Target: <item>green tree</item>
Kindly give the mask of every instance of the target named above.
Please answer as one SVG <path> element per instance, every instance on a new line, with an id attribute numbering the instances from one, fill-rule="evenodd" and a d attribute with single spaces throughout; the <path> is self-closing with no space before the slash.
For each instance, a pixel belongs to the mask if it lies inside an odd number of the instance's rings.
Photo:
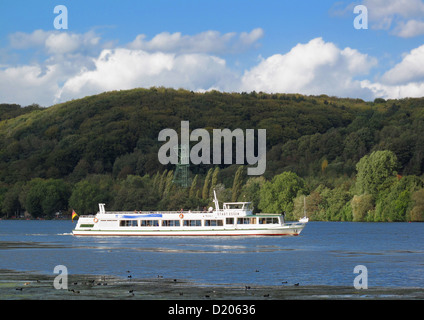
<path id="1" fill-rule="evenodd" d="M 173 181 L 173 170 L 170 170 L 167 175 L 165 183 L 165 189 L 164 187 L 163 197 L 167 197 L 170 193 L 173 186 L 174 186 Z"/>
<path id="2" fill-rule="evenodd" d="M 351 196 L 348 190 L 347 190 L 342 186 L 338 186 L 332 189 L 328 188 L 324 188 L 320 194 L 322 202 L 321 203 L 321 207 L 322 211 L 321 216 L 323 220 L 332 221 L 339 221 L 343 219 L 342 214 L 344 212 L 343 209 L 350 200 Z"/>
<path id="3" fill-rule="evenodd" d="M 165 170 L 163 171 L 158 184 L 158 189 L 157 191 L 159 195 L 163 195 L 165 189 L 167 173 L 168 173 L 168 170 Z"/>
<path id="4" fill-rule="evenodd" d="M 74 210 L 80 215 L 94 214 L 98 207 L 98 203 L 107 203 L 107 195 L 102 191 L 98 183 L 93 183 L 87 180 L 82 180 L 75 185 L 69 200 L 69 207 Z"/>
<path id="5" fill-rule="evenodd" d="M 44 212 L 49 218 L 53 217 L 56 212 L 61 211 L 66 211 L 68 208 L 68 202 L 71 192 L 69 185 L 61 179 L 50 179 L 45 182 L 44 188 L 44 196 L 41 203 Z"/>
<path id="6" fill-rule="evenodd" d="M 351 204 L 353 216 L 353 221 L 365 221 L 367 216 L 368 212 L 373 210 L 374 208 L 374 201 L 372 195 L 369 194 L 359 195 L 355 195 L 351 201 Z"/>
<path id="7" fill-rule="evenodd" d="M 294 207 L 292 215 L 287 214 L 286 219 L 297 220 L 305 216 L 313 220 L 323 220 L 320 214 L 320 209 L 324 209 L 322 205 L 323 200 L 320 193 L 314 190 L 307 196 L 300 194 L 294 199 L 293 204 L 294 202 Z"/>
<path id="8" fill-rule="evenodd" d="M 410 221 L 424 222 L 424 189 L 419 189 L 421 190 L 416 191 L 412 194 L 413 206 L 408 216 L 407 215 L 407 220 Z"/>
<path id="9" fill-rule="evenodd" d="M 415 192 L 423 188 L 424 184 L 417 176 L 406 176 L 398 180 L 385 192 L 380 197 L 376 205 L 376 219 L 392 222 L 395 221 L 406 221 L 410 211 L 414 203 L 411 197 Z"/>
<path id="10" fill-rule="evenodd" d="M 232 190 L 232 200 L 233 202 L 237 201 L 239 195 L 242 187 L 243 181 L 243 171 L 244 167 L 242 166 L 240 166 L 237 170 L 234 178 Z"/>
<path id="11" fill-rule="evenodd" d="M 304 180 L 292 172 L 284 172 L 281 174 L 277 175 L 270 181 L 265 182 L 260 190 L 260 197 L 259 208 L 262 212 L 275 213 L 283 213 L 281 212 L 291 213 L 293 209 L 293 201 L 298 194 L 306 191 Z"/>
<path id="12" fill-rule="evenodd" d="M 212 175 L 211 181 L 211 185 L 210 189 L 209 194 L 213 194 L 213 191 L 216 186 L 218 182 L 218 176 L 220 171 L 219 167 L 215 167 L 215 168 Z"/>
<path id="13" fill-rule="evenodd" d="M 148 175 L 142 177 L 134 175 L 128 175 L 125 180 L 121 181 L 118 187 L 119 189 L 114 198 L 113 208 L 116 210 L 128 210 L 130 211 L 135 210 L 139 211 L 144 210 L 157 210 L 157 204 L 160 198 L 156 192 L 152 187 L 153 183 Z M 171 171 L 170 178 L 172 182 L 172 171 Z"/>
<path id="14" fill-rule="evenodd" d="M 211 176 L 214 169 L 212 168 L 210 168 L 207 173 L 204 183 L 202 194 L 202 199 L 206 199 L 205 200 L 209 198 L 210 185 L 211 181 Z"/>
<path id="15" fill-rule="evenodd" d="M 24 204 L 25 209 L 34 217 L 48 216 L 48 218 L 52 218 L 57 211 L 67 210 L 68 206 L 68 200 L 71 194 L 69 186 L 61 179 L 50 179 L 46 180 L 39 178 L 35 178 L 28 182 L 21 192 L 20 198 L 21 204 Z"/>
<path id="16" fill-rule="evenodd" d="M 198 175 L 197 173 L 192 181 L 191 186 L 189 192 L 189 197 L 192 198 L 196 196 L 197 188 L 198 179 Z"/>
<path id="17" fill-rule="evenodd" d="M 252 177 L 248 179 L 246 183 L 242 186 L 240 194 L 238 198 L 239 200 L 244 202 L 248 201 L 252 202 L 253 208 L 253 212 L 257 212 L 258 210 L 258 206 L 260 199 L 260 190 L 263 185 L 266 181 L 264 177 L 262 176 L 258 176 L 260 177 Z"/>
<path id="18" fill-rule="evenodd" d="M 356 186 L 358 194 L 368 193 L 376 197 L 380 191 L 389 187 L 393 179 L 396 175 L 396 171 L 398 168 L 398 163 L 396 155 L 393 152 L 385 150 L 387 151 L 376 151 L 361 158 L 361 160 L 356 164 L 357 174 Z"/>
<path id="19" fill-rule="evenodd" d="M 6 214 L 6 217 L 17 215 L 22 211 L 22 206 L 19 200 L 19 196 L 22 191 L 24 184 L 23 182 L 17 182 L 10 188 L 8 190 L 5 194 L 4 197 L 2 204 L 2 212 Z"/>

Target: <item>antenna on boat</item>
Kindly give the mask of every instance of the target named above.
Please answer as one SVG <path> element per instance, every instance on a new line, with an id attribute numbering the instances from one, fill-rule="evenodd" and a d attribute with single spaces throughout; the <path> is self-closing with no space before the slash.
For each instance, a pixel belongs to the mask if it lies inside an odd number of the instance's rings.
<path id="1" fill-rule="evenodd" d="M 216 193 L 215 189 L 213 190 L 214 194 L 214 198 L 215 208 L 218 212 L 219 208 L 219 204 Z"/>
<path id="2" fill-rule="evenodd" d="M 99 203 L 99 212 L 100 214 L 104 214 L 105 212 L 105 204 L 103 203 Z"/>

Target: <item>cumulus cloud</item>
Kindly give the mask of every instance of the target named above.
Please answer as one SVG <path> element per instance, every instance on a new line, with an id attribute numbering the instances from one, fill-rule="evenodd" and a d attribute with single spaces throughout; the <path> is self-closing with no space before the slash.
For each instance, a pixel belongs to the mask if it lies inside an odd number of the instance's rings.
<path id="1" fill-rule="evenodd" d="M 51 103 L 55 94 L 59 88 L 58 81 L 63 80 L 63 75 L 57 65 L 50 65 L 43 68 L 38 65 L 24 65 L 26 66 L 10 67 L 6 67 L 0 70 L 0 101 L 6 103 L 18 103 L 22 105 L 29 105 L 33 103 L 43 104 L 47 102 Z"/>
<path id="2" fill-rule="evenodd" d="M 372 29 L 385 30 L 394 35 L 405 38 L 416 37 L 424 34 L 424 4 L 423 0 L 363 0 L 361 4 L 365 5 L 368 8 L 369 22 Z M 345 9 L 351 8 L 358 3 L 351 3 Z M 353 12 L 350 9 L 349 12 Z"/>
<path id="3" fill-rule="evenodd" d="M 261 28 L 257 28 L 248 33 L 246 31 L 239 34 L 233 32 L 222 34 L 220 32 L 212 30 L 193 35 L 183 35 L 179 32 L 173 33 L 164 32 L 157 35 L 150 40 L 146 40 L 146 35 L 142 34 L 137 36 L 135 40 L 127 46 L 131 49 L 138 49 L 150 52 L 160 51 L 161 52 L 184 53 L 233 53 L 243 51 L 257 44 L 258 40 L 263 37 L 264 32 Z"/>
<path id="4" fill-rule="evenodd" d="M 52 54 L 63 54 L 70 53 L 87 48 L 96 48 L 99 42 L 100 38 L 93 33 L 82 34 L 55 33 L 52 33 L 45 39 L 45 46 L 48 52 Z"/>
<path id="5" fill-rule="evenodd" d="M 316 95 L 325 94 L 343 97 L 356 97 L 372 101 L 375 97 L 398 98 L 409 96 L 424 96 L 424 68 L 421 63 L 424 59 L 424 45 L 415 49 L 404 55 L 403 60 L 378 78 L 369 79 L 370 70 L 378 63 L 376 59 L 349 47 L 340 48 L 335 44 L 316 37 L 306 43 L 299 43 L 287 52 L 275 54 L 260 60 L 257 64 L 240 74 L 237 68 L 228 65 L 224 55 L 243 51 L 256 46 L 264 31 L 259 28 L 249 32 L 221 34 L 215 31 L 208 31 L 190 36 L 180 34 L 160 33 L 148 41 L 143 34 L 128 44 L 118 47 L 103 43 L 100 37 L 93 32 L 81 34 L 37 30 L 31 33 L 15 33 L 10 36 L 10 47 L 16 50 L 41 50 L 45 56 L 39 61 L 21 65 L 9 65 L 4 58 L 0 67 L 0 102 L 27 104 L 38 103 L 45 106 L 106 91 L 128 89 L 139 87 L 164 86 L 199 91 L 214 89 L 225 91 L 253 91 L 296 93 Z"/>
<path id="6" fill-rule="evenodd" d="M 138 87 L 162 86 L 195 90 L 206 90 L 214 87 L 225 88 L 236 77 L 226 66 L 225 60 L 214 56 L 203 54 L 178 54 L 158 52 L 152 53 L 141 50 L 132 50 L 124 48 L 109 50 L 104 50 L 94 62 L 95 66 L 93 70 L 83 70 L 77 75 L 67 80 L 63 87 L 56 95 L 56 99 L 62 101 L 77 96 L 95 94 L 105 91 L 127 89 Z"/>
<path id="7" fill-rule="evenodd" d="M 409 38 L 419 36 L 424 34 L 424 21 L 413 20 L 409 20 L 405 22 L 399 22 L 395 29 L 394 29 L 393 33 L 401 37 L 405 38 Z"/>
<path id="8" fill-rule="evenodd" d="M 22 32 L 17 32 L 10 35 L 9 38 L 11 47 L 15 49 L 24 49 L 44 46 L 46 40 L 50 32 L 42 30 L 36 30 L 29 34 Z"/>
<path id="9" fill-rule="evenodd" d="M 136 87 L 165 86 L 183 88 L 202 91 L 211 89 L 231 90 L 238 81 L 236 74 L 219 55 L 239 53 L 259 45 L 258 40 L 263 37 L 263 30 L 258 28 L 248 32 L 231 32 L 223 34 L 212 30 L 193 35 L 173 34 L 163 32 L 146 41 L 146 35 L 139 35 L 130 43 L 121 47 L 113 47 L 110 42 L 106 44 L 102 43 L 101 38 L 93 31 L 81 34 L 68 32 L 35 30 L 31 33 L 17 32 L 9 36 L 10 48 L 14 50 L 34 50 L 39 63 L 32 59 L 32 65 L 14 66 L 2 65 L 0 69 L 0 101 L 5 102 L 31 103 L 35 101 L 43 105 L 48 105 L 109 90 L 129 89 Z M 14 88 L 9 88 L 13 83 L 16 87 L 35 88 L 18 94 Z"/>
<path id="10" fill-rule="evenodd" d="M 360 82 L 354 78 L 359 75 L 365 75 L 378 62 L 374 59 L 351 48 L 339 49 L 334 43 L 326 42 L 321 38 L 315 38 L 307 43 L 297 45 L 285 54 L 276 54 L 262 61 L 255 67 L 245 72 L 241 80 L 241 89 L 271 92 L 283 92 L 313 94 L 326 94 L 340 96 L 354 96 L 369 97 L 372 93 L 366 88 L 362 88 Z"/>
<path id="11" fill-rule="evenodd" d="M 17 32 L 10 35 L 9 38 L 11 48 L 16 49 L 42 49 L 47 53 L 52 55 L 59 54 L 63 54 L 86 51 L 89 49 L 98 48 L 100 38 L 93 30 L 83 34 L 54 31 L 35 30 L 31 33 Z"/>
<path id="12" fill-rule="evenodd" d="M 368 89 L 372 91 L 375 97 L 381 97 L 387 99 L 399 99 L 407 97 L 424 97 L 424 82 L 413 82 L 405 84 L 399 85 L 388 85 L 381 82 L 371 82 L 368 80 L 364 80 L 361 82 L 361 86 Z"/>
<path id="13" fill-rule="evenodd" d="M 412 82 L 417 81 L 424 81 L 424 45 L 412 50 L 404 56 L 403 60 L 388 71 L 381 78 L 384 83 L 391 84 L 399 84 Z"/>
<path id="14" fill-rule="evenodd" d="M 365 80 L 362 82 L 362 86 L 373 91 L 376 96 L 380 96 L 386 98 L 394 98 L 394 99 L 406 97 L 420 97 L 424 96 L 424 45 L 412 50 L 403 57 L 402 61 L 386 72 L 378 79 L 373 83 L 369 81 Z"/>

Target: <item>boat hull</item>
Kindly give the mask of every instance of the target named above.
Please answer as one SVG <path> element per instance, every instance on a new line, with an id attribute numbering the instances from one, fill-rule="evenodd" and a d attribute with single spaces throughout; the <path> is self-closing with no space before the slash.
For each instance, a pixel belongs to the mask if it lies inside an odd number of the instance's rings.
<path id="1" fill-rule="evenodd" d="M 103 204 L 99 204 L 99 211 L 96 215 L 80 216 L 77 225 L 72 234 L 78 236 L 188 236 L 296 236 L 300 234 L 308 220 L 290 223 L 285 223 L 283 215 L 267 214 L 254 215 L 249 208 L 251 202 L 236 202 L 234 203 L 224 203 L 224 208 L 220 210 L 216 202 L 216 210 L 194 212 L 190 211 L 148 212 L 137 211 L 133 212 L 117 211 L 106 212 Z"/>
<path id="2" fill-rule="evenodd" d="M 78 236 L 167 236 L 165 237 L 172 236 L 296 236 L 300 234 L 304 227 L 304 224 L 295 224 L 297 225 L 283 226 L 278 228 L 266 229 L 256 228 L 258 229 L 229 229 L 199 230 L 155 230 L 79 230 L 77 229 L 73 231 L 73 235 Z"/>

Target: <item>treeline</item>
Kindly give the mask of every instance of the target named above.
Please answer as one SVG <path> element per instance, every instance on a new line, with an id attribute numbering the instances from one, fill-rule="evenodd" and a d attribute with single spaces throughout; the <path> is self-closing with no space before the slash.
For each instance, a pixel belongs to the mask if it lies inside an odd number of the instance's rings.
<path id="1" fill-rule="evenodd" d="M 217 192 L 220 201 L 252 201 L 255 212 L 285 213 L 288 220 L 296 220 L 306 215 L 312 220 L 351 221 L 424 221 L 424 182 L 416 176 L 400 176 L 396 171 L 399 167 L 399 163 L 394 153 L 390 151 L 377 151 L 363 157 L 357 164 L 357 179 L 341 178 L 333 189 L 324 183 L 318 183 L 299 177 L 296 173 L 287 171 L 275 176 L 270 180 L 261 177 L 250 177 L 246 175 L 246 167 L 238 166 L 233 176 L 232 184 L 228 187 L 223 183 L 222 170 L 218 167 L 210 168 L 205 176 L 195 175 L 189 187 L 182 188 L 174 183 L 174 172 L 166 170 L 150 176 L 128 175 L 124 178 L 113 179 L 112 175 L 100 174 L 89 175 L 77 183 L 73 184 L 63 179 L 47 179 L 35 178 L 26 183 L 17 183 L 5 193 L 2 203 L 2 211 L 9 215 L 25 210 L 35 217 L 53 218 L 57 211 L 75 209 L 79 214 L 91 214 L 96 212 L 99 203 L 107 203 L 107 210 L 177 210 L 182 209 L 203 210 L 212 205 L 213 189 Z"/>
<path id="2" fill-rule="evenodd" d="M 358 221 L 424 221 L 424 201 L 423 177 L 424 169 L 424 99 L 410 99 L 367 102 L 357 99 L 342 99 L 325 96 L 309 96 L 280 94 L 207 92 L 200 93 L 162 88 L 152 88 L 106 93 L 45 108 L 34 105 L 26 108 L 13 105 L 0 105 L 0 209 L 3 216 L 11 217 L 26 211 L 34 217 L 53 217 L 58 210 L 68 214 L 73 209 L 79 214 L 95 213 L 99 202 L 106 203 L 107 210 L 150 210 L 201 209 L 212 204 L 212 189 L 217 190 L 220 201 L 253 201 L 256 212 L 285 212 L 288 219 L 296 219 L 306 214 L 313 220 Z M 175 165 L 164 166 L 159 163 L 157 153 L 162 143 L 157 140 L 159 131 L 168 127 L 178 131 L 182 120 L 190 120 L 190 129 L 204 128 L 210 131 L 215 128 L 267 129 L 267 171 L 260 177 L 247 176 L 245 166 L 231 165 L 191 165 L 189 186 L 185 189 L 174 183 Z"/>

